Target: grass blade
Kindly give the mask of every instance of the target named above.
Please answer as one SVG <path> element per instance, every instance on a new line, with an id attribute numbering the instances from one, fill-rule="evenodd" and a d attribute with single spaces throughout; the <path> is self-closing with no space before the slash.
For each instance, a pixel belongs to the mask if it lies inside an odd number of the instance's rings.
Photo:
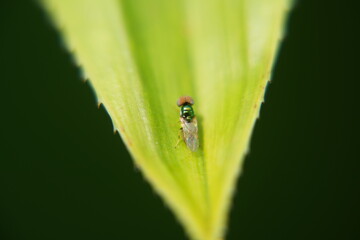
<path id="1" fill-rule="evenodd" d="M 113 121 L 114 129 L 120 133 L 136 164 L 175 213 L 193 239 L 210 240 L 222 239 L 225 231 L 226 217 L 236 178 L 241 171 L 241 164 L 248 148 L 250 136 L 259 111 L 278 45 L 282 35 L 283 23 L 290 5 L 290 0 L 176 0 L 172 1 L 162 0 L 108 0 L 104 1 L 90 0 L 41 0 L 60 30 L 67 44 L 94 87 L 99 103 L 103 103 Z M 199 127 L 200 150 L 193 154 L 182 142 L 176 149 L 179 131 L 179 111 L 175 101 L 182 95 L 189 95 L 194 98 Z"/>

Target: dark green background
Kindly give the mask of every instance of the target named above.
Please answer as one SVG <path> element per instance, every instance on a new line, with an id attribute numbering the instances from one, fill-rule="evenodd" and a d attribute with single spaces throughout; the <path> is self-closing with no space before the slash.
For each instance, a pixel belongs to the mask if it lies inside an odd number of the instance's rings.
<path id="1" fill-rule="evenodd" d="M 103 108 L 98 109 L 92 89 L 80 80 L 80 71 L 73 65 L 72 58 L 62 45 L 58 34 L 49 23 L 43 12 L 33 1 L 1 1 L 0 14 L 0 82 L 1 100 L 0 131 L 0 240 L 95 239 L 148 239 L 167 240 L 186 239 L 184 232 L 172 214 L 134 166 L 119 136 L 113 134 L 111 120 Z M 300 0 L 290 17 L 287 34 L 278 57 L 273 76 L 251 143 L 251 152 L 246 158 L 243 175 L 239 179 L 228 231 L 228 240 L 274 239 L 278 240 L 303 239 L 360 239 L 359 230 L 359 145 L 357 128 L 359 76 L 359 55 L 354 51 L 358 44 L 356 32 L 360 22 L 356 8 L 350 3 L 332 1 Z"/>

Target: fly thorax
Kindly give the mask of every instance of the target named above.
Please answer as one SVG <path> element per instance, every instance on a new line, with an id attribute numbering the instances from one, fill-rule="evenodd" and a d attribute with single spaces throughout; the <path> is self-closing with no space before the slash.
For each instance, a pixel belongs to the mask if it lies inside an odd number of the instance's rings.
<path id="1" fill-rule="evenodd" d="M 180 116 L 188 122 L 189 122 L 193 119 L 195 115 L 193 109 L 191 105 L 183 105 L 181 108 L 180 112 Z"/>

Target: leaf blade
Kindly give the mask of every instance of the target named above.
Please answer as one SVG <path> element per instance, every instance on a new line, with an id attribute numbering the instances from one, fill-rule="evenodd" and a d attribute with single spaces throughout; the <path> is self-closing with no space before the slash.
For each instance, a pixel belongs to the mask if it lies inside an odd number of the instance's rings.
<path id="1" fill-rule="evenodd" d="M 264 0 L 250 1 L 215 0 L 155 1 L 135 0 L 131 1 L 61 0 L 41 0 L 60 28 L 69 47 L 74 50 L 78 61 L 84 68 L 94 88 L 100 103 L 104 104 L 113 121 L 114 129 L 120 132 L 137 165 L 159 193 L 171 207 L 194 239 L 218 239 L 222 237 L 235 180 L 240 171 L 240 165 L 247 150 L 251 132 L 258 114 L 266 83 L 269 78 L 270 71 L 289 1 L 277 0 L 270 3 Z M 191 95 L 196 101 L 194 108 L 199 120 L 201 150 L 193 155 L 183 144 L 175 148 L 178 137 L 178 110 L 175 104 L 180 95 Z M 265 26 L 271 26 L 270 30 L 263 32 Z"/>

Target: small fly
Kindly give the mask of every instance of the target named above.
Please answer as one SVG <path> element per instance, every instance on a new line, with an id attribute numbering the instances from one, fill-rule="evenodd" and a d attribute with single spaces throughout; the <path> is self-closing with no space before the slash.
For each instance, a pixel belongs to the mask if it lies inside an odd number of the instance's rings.
<path id="1" fill-rule="evenodd" d="M 177 104 L 179 108 L 180 106 L 180 119 L 181 125 L 182 137 L 186 144 L 189 149 L 194 152 L 197 151 L 198 147 L 199 147 L 198 132 L 197 120 L 192 106 L 194 103 L 193 99 L 189 96 L 183 96 L 178 99 Z"/>

